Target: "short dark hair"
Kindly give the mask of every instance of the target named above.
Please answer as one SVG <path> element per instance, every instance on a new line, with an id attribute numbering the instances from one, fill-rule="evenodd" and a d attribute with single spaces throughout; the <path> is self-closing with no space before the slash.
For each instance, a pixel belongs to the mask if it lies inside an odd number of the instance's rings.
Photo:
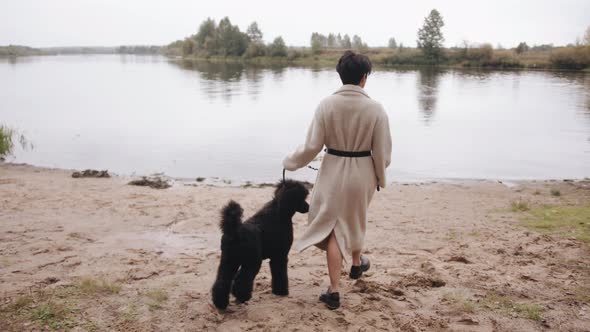
<path id="1" fill-rule="evenodd" d="M 355 53 L 355 52 L 348 50 L 341 56 L 338 62 L 336 69 L 340 77 L 343 84 L 351 84 L 358 85 L 362 79 L 363 75 L 369 75 L 372 69 L 372 65 L 368 57 L 364 55 Z"/>

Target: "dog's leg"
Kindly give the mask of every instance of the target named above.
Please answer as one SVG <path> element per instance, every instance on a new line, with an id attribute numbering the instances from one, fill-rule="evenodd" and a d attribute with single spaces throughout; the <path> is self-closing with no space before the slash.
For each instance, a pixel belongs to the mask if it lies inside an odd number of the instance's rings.
<path id="1" fill-rule="evenodd" d="M 258 259 L 242 265 L 234 281 L 232 293 L 236 298 L 238 302 L 242 303 L 247 301 L 251 299 L 253 287 L 254 280 L 260 269 L 262 260 Z"/>
<path id="2" fill-rule="evenodd" d="M 271 273 L 272 277 L 272 294 L 278 295 L 285 296 L 289 294 L 288 289 L 288 276 L 287 272 L 288 262 L 288 257 L 281 257 L 279 258 L 272 258 L 270 262 Z"/>
<path id="3" fill-rule="evenodd" d="M 228 255 L 222 252 L 220 263 L 217 274 L 216 280 L 212 288 L 212 299 L 215 306 L 220 309 L 224 309 L 228 306 L 229 300 L 229 296 L 232 282 L 237 271 L 239 267 L 239 262 Z"/>

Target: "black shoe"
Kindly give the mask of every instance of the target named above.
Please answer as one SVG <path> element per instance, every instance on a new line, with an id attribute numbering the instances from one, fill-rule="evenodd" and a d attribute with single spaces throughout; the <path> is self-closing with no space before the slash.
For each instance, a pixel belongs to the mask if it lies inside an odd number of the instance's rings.
<path id="1" fill-rule="evenodd" d="M 321 294 L 319 298 L 320 301 L 325 303 L 327 307 L 331 310 L 339 309 L 340 305 L 340 297 L 338 292 L 332 292 L 328 289 L 325 293 Z"/>
<path id="2" fill-rule="evenodd" d="M 352 279 L 359 279 L 362 275 L 362 273 L 368 271 L 370 267 L 370 263 L 369 259 L 363 256 L 362 255 L 360 259 L 361 261 L 361 265 L 359 266 L 351 266 L 351 270 L 349 276 Z"/>

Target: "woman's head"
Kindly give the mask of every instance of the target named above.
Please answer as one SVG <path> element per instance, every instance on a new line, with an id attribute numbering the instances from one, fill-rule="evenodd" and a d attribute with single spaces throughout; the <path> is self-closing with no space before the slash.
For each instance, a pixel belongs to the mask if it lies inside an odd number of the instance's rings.
<path id="1" fill-rule="evenodd" d="M 367 76 L 371 73 L 372 65 L 368 57 L 364 55 L 355 53 L 355 52 L 348 50 L 340 58 L 336 67 L 337 72 L 338 72 L 343 84 L 364 85 Z"/>

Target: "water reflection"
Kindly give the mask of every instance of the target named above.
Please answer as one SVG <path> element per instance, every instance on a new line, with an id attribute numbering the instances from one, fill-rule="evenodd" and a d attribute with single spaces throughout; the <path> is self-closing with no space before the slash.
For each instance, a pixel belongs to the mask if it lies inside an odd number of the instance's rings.
<path id="1" fill-rule="evenodd" d="M 273 74 L 273 80 L 276 82 L 282 82 L 283 80 L 283 76 L 285 68 L 283 67 L 274 67 L 270 69 Z"/>
<path id="2" fill-rule="evenodd" d="M 232 82 L 240 80 L 245 66 L 241 63 L 227 63 L 225 62 L 217 63 L 202 61 L 183 60 L 179 62 L 173 62 L 180 65 L 184 69 L 196 71 L 200 73 L 202 79 L 214 81 Z"/>
<path id="3" fill-rule="evenodd" d="M 441 75 L 443 75 L 444 71 L 432 68 L 422 68 L 417 71 L 418 76 L 417 85 L 418 95 L 417 93 L 420 110 L 423 113 L 423 117 L 426 124 L 429 124 L 436 110 L 437 103 L 438 91 Z"/>
<path id="4" fill-rule="evenodd" d="M 272 79 L 276 82 L 282 82 L 284 73 L 287 68 L 283 65 L 261 66 L 254 64 L 250 64 L 246 65 L 242 63 L 228 62 L 215 62 L 188 60 L 170 62 L 184 69 L 198 72 L 201 80 L 201 89 L 211 100 L 220 97 L 228 102 L 235 96 L 241 95 L 244 88 L 247 94 L 255 101 L 263 89 L 263 82 L 267 72 L 272 73 Z"/>
<path id="5" fill-rule="evenodd" d="M 0 64 L 4 63 L 8 63 L 12 65 L 28 63 L 31 63 L 35 61 L 39 61 L 34 57 L 29 57 L 23 56 L 21 57 L 0 57 Z"/>
<path id="6" fill-rule="evenodd" d="M 184 69 L 198 72 L 201 79 L 200 89 L 209 99 L 213 100 L 219 97 L 229 104 L 233 97 L 241 94 L 241 87 L 240 83 L 244 69 L 244 65 L 240 63 L 217 63 L 202 61 L 183 60 L 178 63 Z"/>
<path id="7" fill-rule="evenodd" d="M 454 71 L 454 73 L 457 77 L 461 79 L 465 79 L 476 80 L 484 82 L 490 79 L 492 72 L 484 70 L 476 69 L 458 69 Z"/>
<path id="8" fill-rule="evenodd" d="M 584 85 L 587 81 L 588 79 L 588 75 L 584 73 L 574 72 L 560 72 L 557 71 L 553 72 L 548 72 L 550 76 L 564 82 L 564 83 L 580 85 L 580 86 Z"/>
<path id="9" fill-rule="evenodd" d="M 258 100 L 258 97 L 264 85 L 262 84 L 264 76 L 264 72 L 262 68 L 254 66 L 247 66 L 244 71 L 244 76 L 247 83 L 246 89 L 248 94 L 251 98 L 254 101 Z"/>
<path id="10" fill-rule="evenodd" d="M 556 79 L 557 79 L 560 85 L 573 86 L 577 87 L 579 90 L 579 95 L 580 99 L 578 102 L 578 108 L 586 118 L 590 119 L 590 75 L 583 73 L 561 72 L 551 72 L 551 76 Z M 578 97 L 577 95 L 572 97 Z"/>

